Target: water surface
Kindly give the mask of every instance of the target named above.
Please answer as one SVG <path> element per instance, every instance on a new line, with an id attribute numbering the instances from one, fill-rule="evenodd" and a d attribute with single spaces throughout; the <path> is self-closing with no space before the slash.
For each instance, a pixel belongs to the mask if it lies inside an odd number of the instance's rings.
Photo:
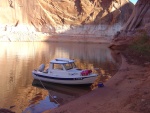
<path id="1" fill-rule="evenodd" d="M 91 86 L 70 86 L 54 84 L 47 83 L 43 83 L 46 88 L 42 88 L 40 81 L 34 81 L 31 74 L 32 70 L 38 67 L 43 63 L 48 65 L 49 61 L 56 58 L 70 58 L 76 60 L 76 65 L 80 68 L 84 69 L 85 68 L 91 69 L 97 73 L 101 73 L 103 75 L 99 77 L 99 81 L 105 81 L 109 79 L 115 73 L 119 66 L 119 58 L 115 56 L 109 49 L 107 44 L 100 44 L 78 43 L 64 43 L 34 42 L 0 42 L 0 78 L 1 76 L 0 83 L 0 107 L 10 109 L 18 113 L 25 112 L 23 113 L 29 112 L 34 113 L 41 112 L 44 110 L 56 107 L 60 104 L 63 104 L 76 98 L 88 92 L 96 87 L 96 83 Z M 58 103 L 53 100 L 50 96 L 55 96 Z M 49 89 L 49 93 L 47 90 L 45 89 Z"/>

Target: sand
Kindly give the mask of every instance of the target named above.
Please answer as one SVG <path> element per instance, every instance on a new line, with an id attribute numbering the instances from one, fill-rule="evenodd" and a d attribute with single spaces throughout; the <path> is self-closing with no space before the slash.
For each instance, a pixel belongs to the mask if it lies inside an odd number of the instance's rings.
<path id="1" fill-rule="evenodd" d="M 122 57 L 122 63 L 120 68 L 118 72 L 109 80 L 105 83 L 104 82 L 104 87 L 97 88 L 89 93 L 78 98 L 72 101 L 60 106 L 57 108 L 46 111 L 43 113 L 150 113 L 150 64 L 148 63 L 145 65 L 141 65 L 129 64 L 123 56 Z"/>

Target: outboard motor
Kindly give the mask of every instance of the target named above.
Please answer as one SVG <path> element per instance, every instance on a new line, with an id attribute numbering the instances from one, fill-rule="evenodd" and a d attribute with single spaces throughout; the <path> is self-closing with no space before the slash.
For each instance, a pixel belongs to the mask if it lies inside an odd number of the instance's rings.
<path id="1" fill-rule="evenodd" d="M 41 64 L 38 69 L 38 71 L 42 72 L 43 70 L 44 72 L 45 66 L 44 64 L 43 64 Z"/>

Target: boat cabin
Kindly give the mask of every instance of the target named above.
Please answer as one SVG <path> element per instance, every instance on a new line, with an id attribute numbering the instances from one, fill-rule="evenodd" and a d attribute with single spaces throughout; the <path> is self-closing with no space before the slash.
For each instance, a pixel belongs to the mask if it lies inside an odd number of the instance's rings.
<path id="1" fill-rule="evenodd" d="M 36 79 L 46 81 L 54 83 L 67 84 L 85 84 L 94 83 L 92 82 L 96 79 L 97 75 L 98 74 L 94 74 L 93 75 L 92 70 L 84 69 L 85 70 L 79 69 L 77 68 L 74 62 L 76 61 L 70 59 L 64 58 L 58 58 L 56 59 L 55 59 L 51 61 L 50 61 L 48 69 L 45 70 L 45 65 L 43 64 L 41 64 L 38 70 L 34 70 L 33 69 L 32 74 L 35 80 Z"/>
<path id="2" fill-rule="evenodd" d="M 76 66 L 74 62 L 76 61 L 65 58 L 58 58 L 53 60 L 50 62 L 50 70 L 69 70 L 75 68 L 76 68 Z"/>

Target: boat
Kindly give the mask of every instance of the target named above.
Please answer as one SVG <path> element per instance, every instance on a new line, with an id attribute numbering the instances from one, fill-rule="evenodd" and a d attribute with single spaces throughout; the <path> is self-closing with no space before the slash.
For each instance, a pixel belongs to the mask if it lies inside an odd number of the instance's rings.
<path id="1" fill-rule="evenodd" d="M 33 78 L 38 80 L 43 81 L 54 83 L 63 84 L 71 85 L 84 84 L 92 84 L 96 79 L 98 75 L 98 74 L 92 72 L 92 70 L 86 69 L 81 69 L 77 68 L 75 64 L 75 60 L 66 58 L 57 58 L 55 59 L 50 61 L 48 68 L 45 68 L 45 64 L 41 64 L 38 69 L 34 69 L 32 72 L 32 74 Z"/>

